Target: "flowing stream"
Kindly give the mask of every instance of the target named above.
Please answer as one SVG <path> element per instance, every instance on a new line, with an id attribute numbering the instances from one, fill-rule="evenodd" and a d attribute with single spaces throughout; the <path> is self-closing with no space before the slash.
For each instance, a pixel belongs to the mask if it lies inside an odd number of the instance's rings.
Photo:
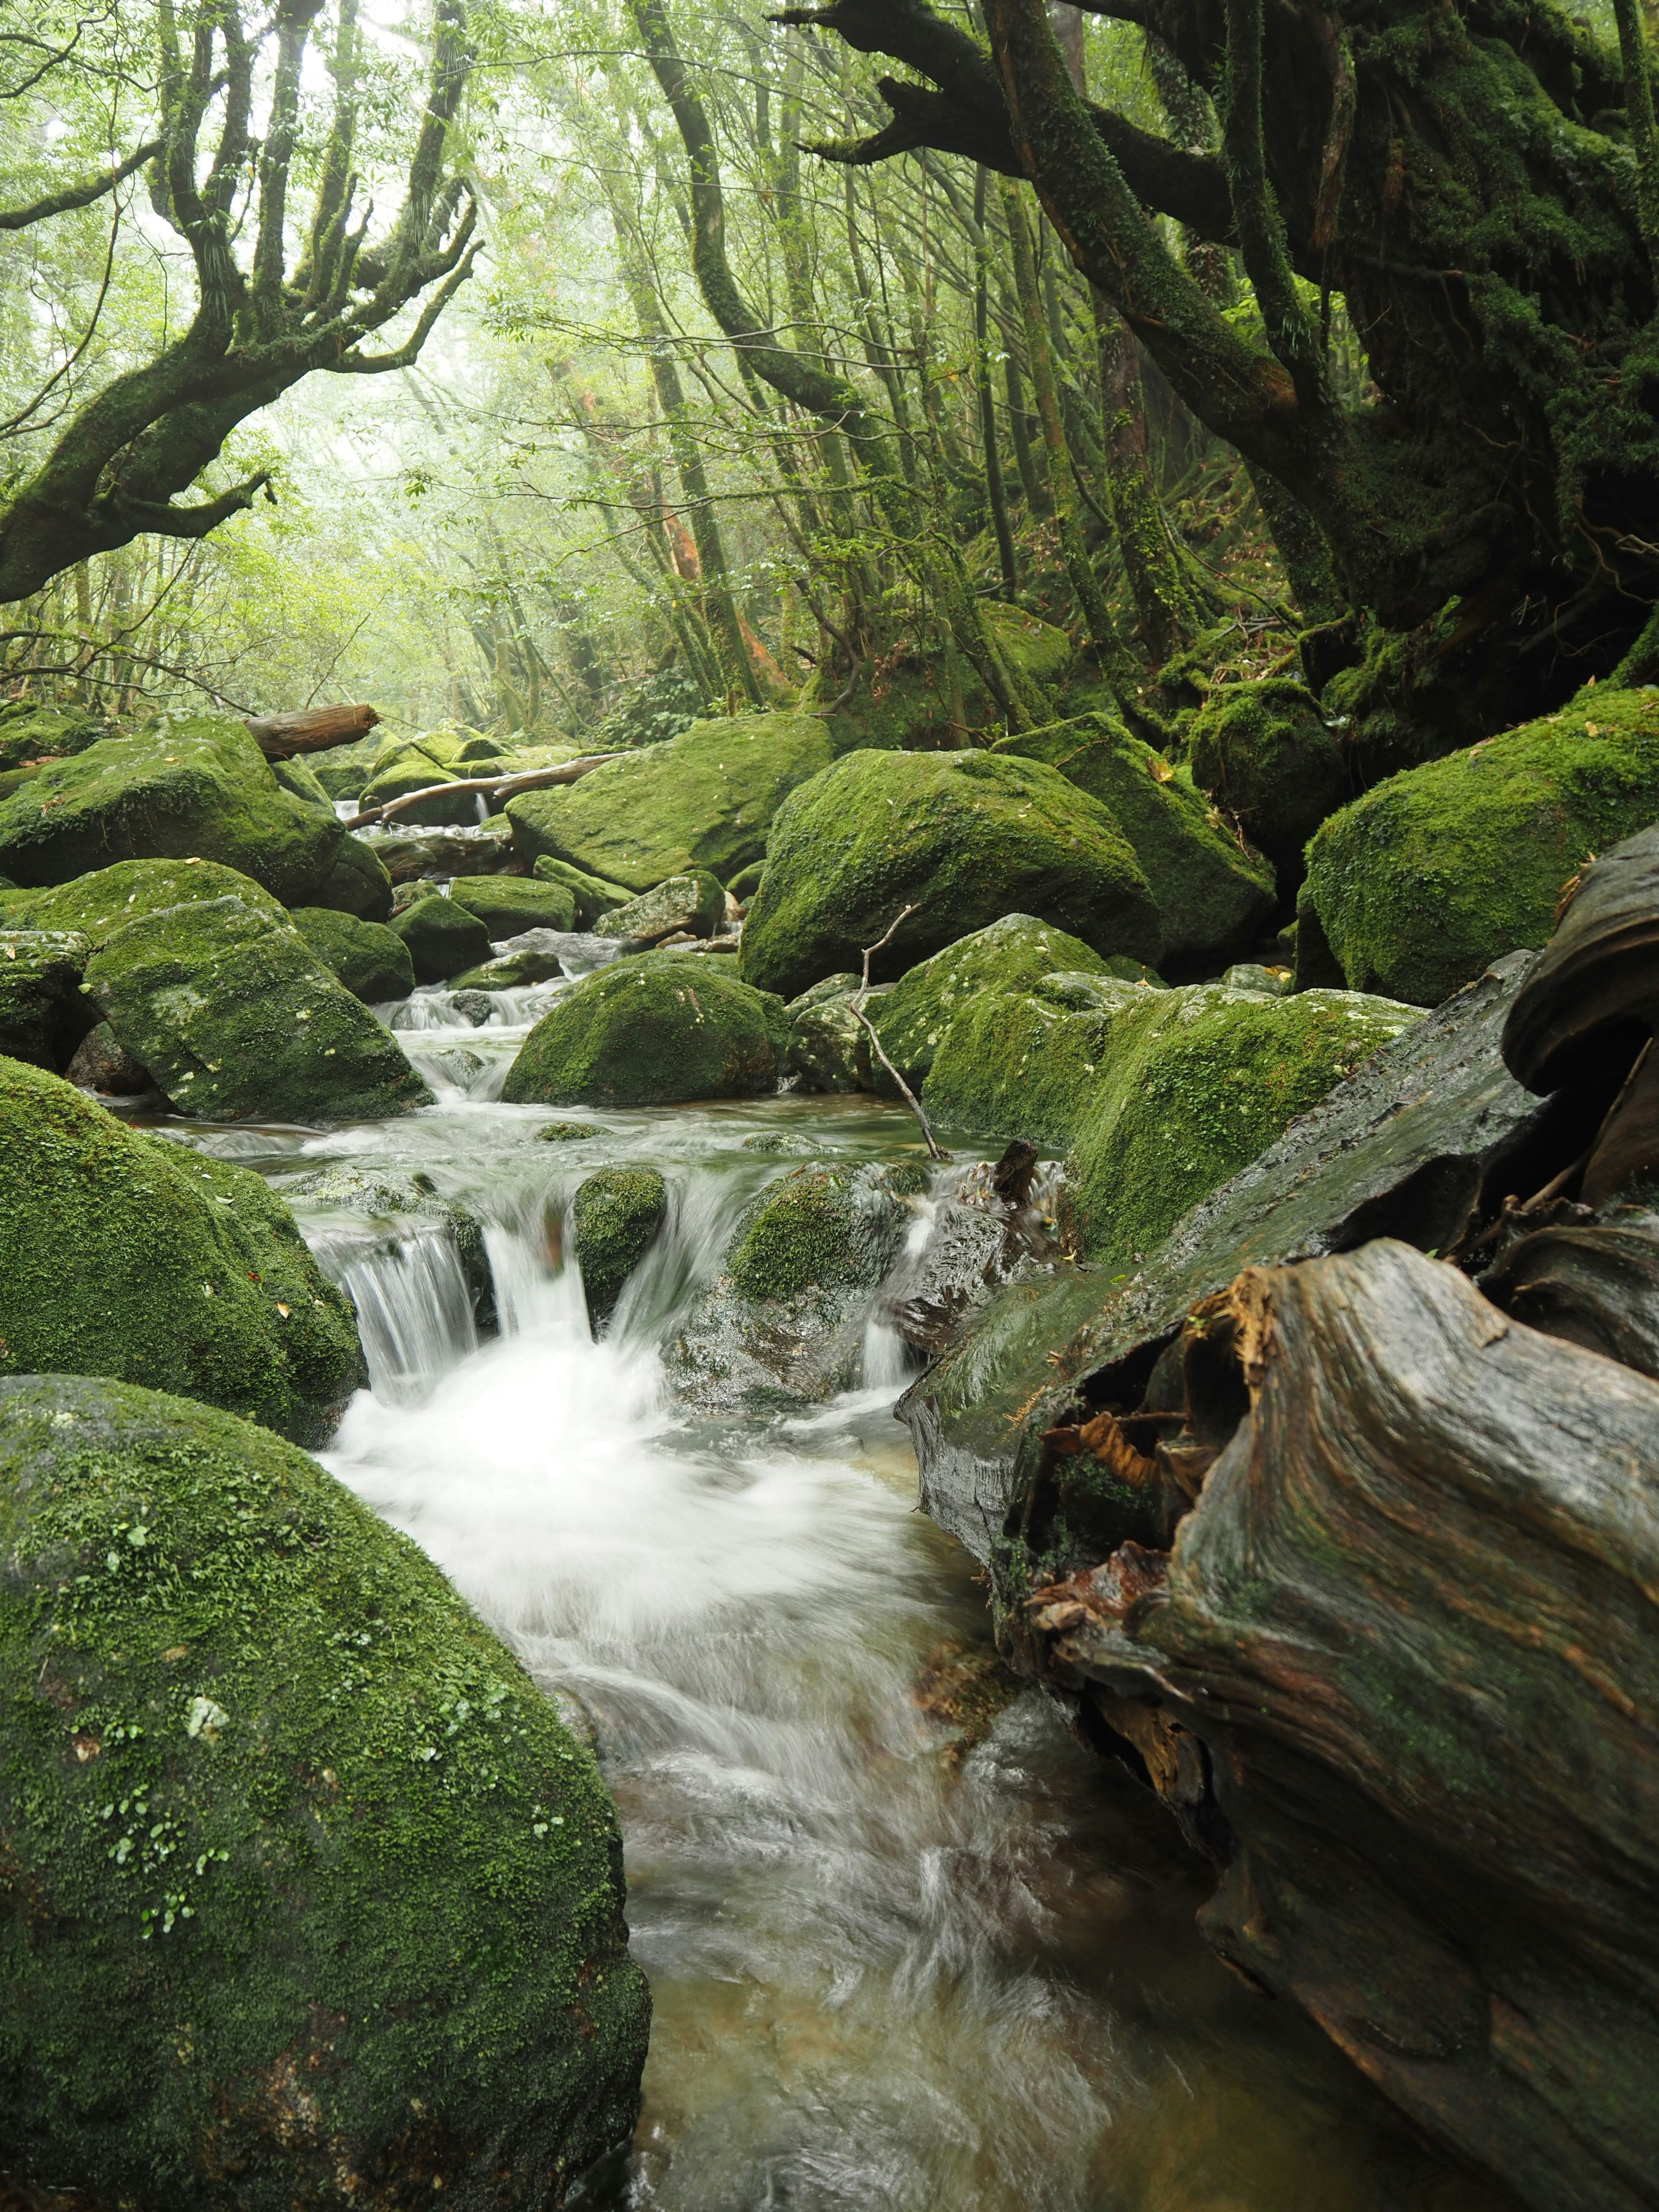
<path id="1" fill-rule="evenodd" d="M 792 1162 L 744 1140 L 852 1159 L 915 1158 L 915 1125 L 869 1099 L 816 1098 L 580 1115 L 600 1133 L 582 1143 L 537 1142 L 549 1112 L 495 1103 L 516 1043 L 556 985 L 503 996 L 484 1027 L 464 1022 L 444 992 L 419 993 L 394 1023 L 440 1102 L 417 1115 L 325 1133 L 172 1122 L 172 1133 L 289 1183 L 320 1165 L 423 1176 L 484 1222 L 501 1333 L 480 1340 L 457 1252 L 441 1228 L 297 1202 L 306 1235 L 357 1298 L 374 1383 L 350 1407 L 325 1463 L 435 1559 L 598 1747 L 625 1828 L 632 1942 L 654 1986 L 655 2022 L 636 2142 L 580 2185 L 584 2206 L 681 2212 L 1496 2212 L 1499 2200 L 1425 2151 L 1316 2029 L 1231 1978 L 1193 1928 L 1206 1886 L 1159 1809 L 1074 1742 L 1042 1694 L 1000 1684 L 969 1558 L 916 1512 L 908 1437 L 891 1414 L 907 1358 L 872 1301 L 862 1388 L 803 1417 L 690 1418 L 674 1400 L 662 1353 L 748 1197 Z M 583 1176 L 619 1161 L 657 1165 L 671 1187 L 671 1217 L 600 1342 L 591 1336 L 578 1273 L 562 1263 L 564 1209 Z"/>

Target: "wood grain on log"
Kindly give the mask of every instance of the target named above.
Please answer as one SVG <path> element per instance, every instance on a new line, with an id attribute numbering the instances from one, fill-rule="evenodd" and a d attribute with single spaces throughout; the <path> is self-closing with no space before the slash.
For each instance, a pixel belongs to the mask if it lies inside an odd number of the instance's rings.
<path id="1" fill-rule="evenodd" d="M 454 781 L 411 792 L 380 805 L 359 811 L 346 825 L 353 830 L 388 819 L 431 798 L 480 795 L 504 798 L 526 791 L 570 783 L 623 755 L 615 751 L 582 757 L 555 767 L 507 775 Z"/>
<path id="2" fill-rule="evenodd" d="M 380 725 L 380 717 L 372 706 L 362 703 L 306 709 L 265 717 L 248 718 L 244 724 L 269 759 L 287 759 L 296 754 L 323 750 L 356 741 Z"/>

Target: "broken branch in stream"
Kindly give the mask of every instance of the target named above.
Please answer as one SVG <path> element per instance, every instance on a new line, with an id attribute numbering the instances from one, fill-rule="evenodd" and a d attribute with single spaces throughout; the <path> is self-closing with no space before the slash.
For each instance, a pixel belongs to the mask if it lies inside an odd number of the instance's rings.
<path id="1" fill-rule="evenodd" d="M 450 781 L 421 788 L 369 809 L 360 811 L 345 826 L 354 830 L 388 818 L 434 797 L 455 798 L 476 794 L 495 797 L 512 796 L 520 792 L 569 783 L 622 755 L 615 751 L 581 757 L 557 766 L 507 775 Z"/>
<path id="2" fill-rule="evenodd" d="M 881 939 L 862 951 L 862 979 L 860 988 L 848 1002 L 849 1009 L 868 1035 L 872 1050 L 892 1079 L 920 1125 L 930 1157 L 939 1162 L 949 1157 L 938 1144 L 921 1103 L 887 1055 L 874 1029 L 864 1010 L 863 1002 L 870 988 L 870 963 L 874 953 L 886 946 L 900 926 L 917 908 L 915 902 L 901 909 Z"/>

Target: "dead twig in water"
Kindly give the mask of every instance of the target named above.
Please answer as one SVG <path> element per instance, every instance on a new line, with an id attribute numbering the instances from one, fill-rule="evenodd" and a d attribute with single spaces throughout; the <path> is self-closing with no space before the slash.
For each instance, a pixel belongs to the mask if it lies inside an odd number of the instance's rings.
<path id="1" fill-rule="evenodd" d="M 870 964 L 872 955 L 890 943 L 902 922 L 917 909 L 915 902 L 901 910 L 880 940 L 864 949 L 862 957 L 862 979 L 860 988 L 848 1002 L 851 1012 L 865 1029 L 876 1057 L 892 1079 L 919 1124 L 931 1158 L 937 1161 L 945 1161 L 950 1156 L 939 1146 L 921 1103 L 887 1055 L 864 1009 L 863 1001 L 870 988 Z"/>
<path id="2" fill-rule="evenodd" d="M 618 751 L 582 757 L 551 768 L 507 775 L 466 780 L 424 787 L 359 812 L 344 824 L 351 830 L 391 817 L 430 798 L 471 795 L 508 796 L 525 791 L 571 782 L 610 761 L 624 756 Z"/>

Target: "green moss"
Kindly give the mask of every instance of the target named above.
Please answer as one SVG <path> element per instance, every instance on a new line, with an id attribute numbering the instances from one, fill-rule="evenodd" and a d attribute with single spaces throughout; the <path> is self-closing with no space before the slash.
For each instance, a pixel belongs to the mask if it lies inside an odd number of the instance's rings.
<path id="1" fill-rule="evenodd" d="M 377 860 L 328 812 L 283 789 L 241 723 L 222 716 L 162 717 L 136 736 L 104 738 L 74 757 L 42 769 L 33 780 L 0 805 L 0 868 L 21 884 L 55 885 L 123 860 L 196 858 L 228 866 L 257 882 L 283 904 L 334 904 L 376 919 L 390 910 L 390 884 Z"/>
<path id="2" fill-rule="evenodd" d="M 125 1049 L 147 1069 L 177 1109 L 210 1119 L 259 1118 L 295 1122 L 322 1122 L 398 1114 L 430 1103 L 430 1093 L 393 1040 L 318 961 L 297 929 L 235 895 L 146 913 L 109 933 L 87 964 L 86 988 Z"/>
<path id="3" fill-rule="evenodd" d="M 155 860 L 118 863 L 44 890 L 0 896 L 0 917 L 17 927 L 78 933 L 88 939 L 93 950 L 100 950 L 114 934 L 137 919 L 175 907 L 232 896 L 278 927 L 289 920 L 281 903 L 253 880 L 229 867 L 206 861 Z"/>
<path id="4" fill-rule="evenodd" d="M 574 902 L 575 927 L 589 930 L 601 915 L 626 902 L 629 894 L 619 886 L 604 881 L 568 863 L 543 854 L 534 860 L 532 873 L 533 881 L 564 885 L 572 892 Z"/>
<path id="5" fill-rule="evenodd" d="M 726 1268 L 736 1292 L 746 1300 L 789 1299 L 810 1285 L 827 1288 L 859 1281 L 866 1272 L 856 1247 L 854 1188 L 852 1171 L 813 1164 L 800 1168 L 770 1187 L 750 1211 L 728 1253 Z"/>
<path id="6" fill-rule="evenodd" d="M 0 1810 L 9 1905 L 0 1922 L 0 2163 L 105 2203 L 267 2212 L 421 2201 L 540 2212 L 582 2166 L 633 2126 L 649 1999 L 627 1952 L 617 1816 L 590 1754 L 427 1559 L 295 1449 L 229 1416 L 156 1394 L 70 1376 L 0 1384 Z"/>
<path id="7" fill-rule="evenodd" d="M 1564 885 L 1588 860 L 1659 816 L 1659 692 L 1596 692 L 1593 703 L 1555 714 L 1392 778 L 1332 818 L 1310 845 L 1307 898 L 1330 950 L 1352 985 L 1431 1006 L 1475 978 L 1503 952 L 1546 943 Z"/>
<path id="8" fill-rule="evenodd" d="M 700 871 L 671 877 L 648 892 L 604 914 L 594 925 L 597 935 L 652 941 L 681 930 L 702 936 L 713 934 L 725 919 L 725 891 L 714 876 Z"/>
<path id="9" fill-rule="evenodd" d="M 493 945 L 489 929 L 477 915 L 456 901 L 434 893 L 413 902 L 394 915 L 391 926 L 408 950 L 417 983 L 438 984 L 491 958 Z"/>
<path id="10" fill-rule="evenodd" d="M 0 1371 L 93 1374 L 169 1391 L 231 1410 L 307 1443 L 325 1439 L 358 1378 L 360 1358 L 350 1303 L 319 1273 L 287 1209 L 258 1176 L 127 1127 L 74 1087 L 40 1071 L 0 1060 Z"/>
<path id="11" fill-rule="evenodd" d="M 57 1072 L 65 1066 L 88 1024 L 78 987 L 90 948 L 85 936 L 54 932 L 0 929 L 0 1054 Z"/>
<path id="12" fill-rule="evenodd" d="M 30 763 L 77 755 L 105 738 L 119 733 L 113 723 L 77 708 L 49 708 L 36 701 L 13 701 L 0 709 L 0 771 L 13 770 Z"/>
<path id="13" fill-rule="evenodd" d="M 867 1012 L 883 1048 L 911 1088 L 919 1088 L 932 1068 L 936 1050 L 958 1012 L 981 993 L 1004 994 L 1030 989 L 1048 974 L 1064 969 L 1105 975 L 1107 963 L 1082 940 L 1024 914 L 1012 914 L 951 945 L 911 969 L 890 991 L 872 1000 Z M 871 1061 L 871 1086 L 888 1096 L 897 1092 L 878 1062 Z"/>
<path id="14" fill-rule="evenodd" d="M 573 1206 L 573 1246 L 582 1276 L 591 1322 L 596 1328 L 610 1319 L 628 1279 L 657 1234 L 666 1212 L 666 1187 L 661 1174 L 647 1167 L 602 1169 L 579 1186 Z"/>
<path id="15" fill-rule="evenodd" d="M 587 1140 L 602 1133 L 599 1125 L 567 1121 L 556 1121 L 544 1125 L 535 1132 L 536 1140 L 545 1142 L 566 1142 Z"/>
<path id="16" fill-rule="evenodd" d="M 785 1029 L 781 1006 L 708 961 L 665 954 L 618 960 L 586 976 L 562 993 L 526 1038 L 507 1077 L 502 1096 L 507 1102 L 611 1106 L 665 1104 L 699 1099 L 762 1095 L 775 1088 Z"/>
<path id="17" fill-rule="evenodd" d="M 834 970 L 860 969 L 863 951 L 887 934 L 905 907 L 913 908 L 872 962 L 872 974 L 884 981 L 1010 913 L 1023 913 L 1080 939 L 1097 951 L 1156 960 L 1162 943 L 1153 899 L 1127 841 L 1104 809 L 1048 766 L 985 752 L 896 754 L 851 753 L 790 797 L 773 825 L 765 872 L 747 914 L 741 959 L 745 977 L 792 996 Z"/>
<path id="18" fill-rule="evenodd" d="M 355 996 L 369 1006 L 406 998 L 415 987 L 414 969 L 408 948 L 393 929 L 328 908 L 296 908 L 290 917 L 319 960 Z"/>
<path id="19" fill-rule="evenodd" d="M 1308 838 L 1349 794 L 1351 787 L 1342 750 L 1310 692 L 1291 679 L 1272 678 L 1224 687 L 1213 691 L 1188 733 L 1188 758 L 1194 783 L 1240 824 L 1246 837 L 1299 879 L 1302 850 Z"/>
<path id="20" fill-rule="evenodd" d="M 605 764 L 569 786 L 521 793 L 507 804 L 516 848 L 528 860 L 549 854 L 637 894 L 670 877 L 702 869 L 724 882 L 764 854 L 769 824 L 785 796 L 829 763 L 833 750 L 823 722 L 812 715 L 786 714 L 756 714 L 695 723 L 678 736 Z"/>
<path id="21" fill-rule="evenodd" d="M 1166 962 L 1209 956 L 1255 939 L 1270 916 L 1276 891 L 1272 867 L 1260 854 L 1244 848 L 1182 768 L 1176 768 L 1106 714 L 1091 714 L 999 741 L 994 750 L 1047 763 L 1103 805 L 1128 839 L 1158 904 Z"/>
<path id="22" fill-rule="evenodd" d="M 577 895 L 573 886 L 561 882 L 499 876 L 461 878 L 452 882 L 450 902 L 471 913 L 484 924 L 491 941 L 502 939 L 537 927 L 567 933 L 576 926 Z"/>

